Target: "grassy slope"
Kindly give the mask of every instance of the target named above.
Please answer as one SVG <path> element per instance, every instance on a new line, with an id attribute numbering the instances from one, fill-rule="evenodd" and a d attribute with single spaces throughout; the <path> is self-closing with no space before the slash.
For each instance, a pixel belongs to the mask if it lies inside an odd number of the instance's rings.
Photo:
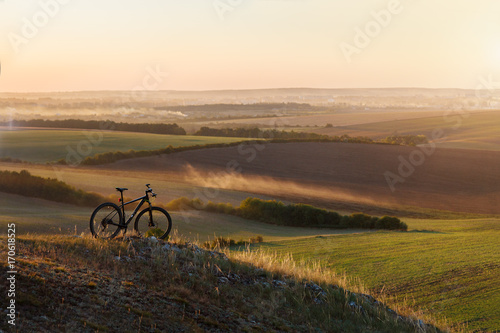
<path id="1" fill-rule="evenodd" d="M 229 260 L 222 254 L 204 251 L 192 245 L 174 241 L 167 250 L 163 242 L 145 240 L 117 241 L 94 240 L 88 237 L 34 236 L 17 237 L 16 308 L 19 314 L 15 328 L 23 332 L 158 332 L 245 331 L 249 332 L 276 331 L 395 332 L 437 332 L 435 328 L 415 319 L 399 317 L 371 297 L 347 292 L 345 282 L 327 272 L 299 267 L 289 260 L 281 263 L 272 257 L 262 255 L 255 257 L 252 253 L 231 255 Z M 6 243 L 0 243 L 0 252 L 6 253 Z M 0 323 L 2 329 L 8 328 L 5 320 Z M 2 303 L 8 300 L 3 294 Z"/>
<path id="2" fill-rule="evenodd" d="M 170 145 L 175 147 L 182 146 L 190 146 L 199 144 L 222 143 L 241 141 L 241 138 L 227 138 L 209 137 L 168 135 L 122 132 L 102 132 L 95 130 L 55 130 L 24 130 L 12 131 L 0 130 L 0 138 L 1 144 L 0 157 L 10 157 L 32 162 L 42 163 L 56 161 L 67 157 L 69 151 L 84 152 L 79 156 L 84 157 L 106 152 L 136 150 L 150 150 L 164 148 Z"/>
<path id="3" fill-rule="evenodd" d="M 467 323 L 470 330 L 492 331 L 500 329 L 500 264 L 500 221 L 493 219 L 478 220 L 433 221 L 419 220 L 407 221 L 410 228 L 424 230 L 405 233 L 381 232 L 272 242 L 261 246 L 283 254 L 291 253 L 295 259 L 305 261 L 315 259 L 336 270 L 345 271 L 350 277 L 358 277 L 373 293 L 382 290 L 398 298 L 400 303 L 406 297 L 414 300 L 417 307 L 427 308 L 427 313 L 445 316 L 453 323 Z"/>

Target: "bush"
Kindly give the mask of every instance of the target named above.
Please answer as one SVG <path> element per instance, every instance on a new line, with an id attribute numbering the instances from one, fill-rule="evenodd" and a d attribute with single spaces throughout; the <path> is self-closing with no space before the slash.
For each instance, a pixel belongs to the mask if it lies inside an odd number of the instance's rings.
<path id="1" fill-rule="evenodd" d="M 98 194 L 83 191 L 75 188 L 63 182 L 56 179 L 46 178 L 31 175 L 26 169 L 20 172 L 0 171 L 0 191 L 30 197 L 34 197 L 59 202 L 85 206 L 96 206 L 105 201 L 106 198 Z"/>
<path id="2" fill-rule="evenodd" d="M 251 237 L 250 239 L 250 243 L 253 244 L 258 243 L 262 243 L 263 241 L 263 237 L 262 235 L 258 235 L 254 237 Z"/>
<path id="3" fill-rule="evenodd" d="M 396 145 L 400 145 L 415 146 L 419 144 L 427 144 L 428 140 L 426 136 L 424 135 L 411 135 L 399 136 L 393 135 L 395 136 L 390 136 L 381 141 L 383 142 Z"/>
<path id="4" fill-rule="evenodd" d="M 203 243 L 203 247 L 210 249 L 219 248 L 225 248 L 227 247 L 236 245 L 235 241 L 231 239 L 223 237 L 217 237 L 212 242 L 206 241 L 208 242 Z"/>
<path id="5" fill-rule="evenodd" d="M 336 212 L 334 212 L 304 204 L 296 204 L 286 205 L 279 201 L 273 200 L 263 200 L 256 198 L 246 198 L 236 210 L 237 214 L 245 218 L 252 219 L 275 224 L 290 226 L 322 227 L 353 228 L 374 229 L 407 230 L 407 226 L 396 217 L 390 217 L 386 216 L 380 219 L 372 216 L 361 213 L 355 213 L 348 216 L 342 216 Z"/>
<path id="6" fill-rule="evenodd" d="M 358 228 L 373 229 L 375 225 L 375 221 L 379 219 L 377 218 L 373 219 L 373 217 L 362 213 L 354 213 L 349 216 L 349 220 L 350 226 L 354 228 Z"/>
<path id="7" fill-rule="evenodd" d="M 378 229 L 399 230 L 407 230 L 407 225 L 395 217 L 383 216 L 382 218 L 378 219 L 378 220 L 375 224 L 375 228 Z"/>
<path id="8" fill-rule="evenodd" d="M 202 209 L 204 206 L 202 201 L 198 199 L 189 199 L 186 197 L 180 197 L 171 201 L 165 205 L 165 209 L 175 211 L 179 211 L 187 209 Z"/>
<path id="9" fill-rule="evenodd" d="M 149 237 L 153 236 L 157 238 L 158 240 L 165 232 L 166 231 L 159 228 L 153 228 L 151 229 L 147 229 L 149 230 L 145 233 L 145 237 Z"/>
<path id="10" fill-rule="evenodd" d="M 136 132 L 160 134 L 182 135 L 186 135 L 186 131 L 175 123 L 171 124 L 155 123 L 118 123 L 108 120 L 106 122 L 93 120 L 89 121 L 76 119 L 54 120 L 33 119 L 31 120 L 15 120 L 3 123 L 3 125 L 21 127 L 44 127 L 55 128 L 92 129 L 103 130 L 103 128 L 109 129 L 117 131 Z"/>
<path id="11" fill-rule="evenodd" d="M 181 197 L 168 203 L 165 208 L 172 210 L 193 209 L 204 210 L 209 212 L 220 213 L 239 216 L 248 219 L 286 226 L 309 227 L 350 228 L 371 229 L 407 230 L 407 225 L 399 220 L 398 218 L 385 216 L 381 218 L 375 217 L 362 213 L 355 213 L 343 216 L 336 212 L 330 211 L 305 204 L 297 204 L 285 205 L 283 202 L 274 200 L 265 200 L 249 197 L 242 201 L 239 207 L 234 207 L 229 203 L 215 203 L 210 201 L 205 205 L 198 199 L 189 199 L 185 197 Z M 261 242 L 262 235 L 254 239 L 250 239 L 250 243 Z"/>

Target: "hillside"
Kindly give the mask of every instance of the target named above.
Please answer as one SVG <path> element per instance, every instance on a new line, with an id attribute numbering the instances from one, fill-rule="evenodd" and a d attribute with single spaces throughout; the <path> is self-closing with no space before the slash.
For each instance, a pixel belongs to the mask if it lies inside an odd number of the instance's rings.
<path id="1" fill-rule="evenodd" d="M 113 241 L 94 240 L 86 236 L 38 236 L 29 235 L 16 238 L 16 304 L 18 313 L 16 328 L 18 332 L 153 332 L 210 331 L 214 332 L 237 331 L 262 331 L 409 332 L 440 332 L 434 326 L 425 324 L 422 320 L 403 317 L 370 296 L 346 291 L 345 280 L 319 268 L 315 270 L 301 268 L 289 260 L 279 261 L 271 256 L 253 252 L 234 252 L 225 254 L 201 249 L 195 245 L 178 240 L 168 243 L 152 239 L 133 239 Z M 1 329 L 10 330 L 6 322 L 2 320 Z M 6 253 L 6 243 L 0 245 L 2 253 Z"/>

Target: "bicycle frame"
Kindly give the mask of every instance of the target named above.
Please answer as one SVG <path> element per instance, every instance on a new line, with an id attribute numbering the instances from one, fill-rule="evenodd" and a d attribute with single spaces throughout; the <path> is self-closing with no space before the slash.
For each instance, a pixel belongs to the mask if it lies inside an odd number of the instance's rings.
<path id="1" fill-rule="evenodd" d="M 130 201 L 125 203 L 124 201 L 123 203 L 123 191 L 121 194 L 121 198 L 120 202 L 121 202 L 120 208 L 122 211 L 122 216 L 123 220 L 121 221 L 123 227 L 127 227 L 133 219 L 137 212 L 138 212 L 145 202 L 148 202 L 150 209 L 151 209 L 151 202 L 150 202 L 148 193 L 144 196 Z M 133 203 L 139 201 L 140 199 L 141 201 L 136 207 L 126 222 L 125 221 L 125 206 Z M 151 215 L 151 210 L 150 212 Z"/>

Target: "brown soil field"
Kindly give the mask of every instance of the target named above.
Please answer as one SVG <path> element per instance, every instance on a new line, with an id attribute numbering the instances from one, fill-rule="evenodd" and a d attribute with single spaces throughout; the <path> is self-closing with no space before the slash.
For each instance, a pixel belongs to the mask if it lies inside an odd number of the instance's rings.
<path id="1" fill-rule="evenodd" d="M 119 171 L 133 170 L 147 173 L 168 175 L 173 179 L 198 185 L 264 194 L 297 202 L 312 203 L 328 208 L 363 211 L 369 213 L 398 213 L 398 209 L 407 206 L 462 212 L 488 214 L 500 214 L 498 202 L 500 198 L 500 152 L 488 152 L 476 150 L 436 149 L 428 156 L 420 147 L 335 143 L 288 143 L 284 144 L 258 144 L 227 148 L 198 150 L 154 157 L 126 160 L 97 168 Z M 400 176 L 402 181 L 395 183 L 392 192 L 385 175 L 387 171 Z M 410 157 L 414 161 L 413 172 L 402 166 Z"/>
<path id="2" fill-rule="evenodd" d="M 441 111 L 422 111 L 392 112 L 369 111 L 362 113 L 317 114 L 290 116 L 238 119 L 197 122 L 186 121 L 187 124 L 182 125 L 191 130 L 196 130 L 203 126 L 216 127 L 230 127 L 246 125 L 254 125 L 262 127 L 306 126 L 317 126 L 324 127 L 328 122 L 335 126 L 345 126 L 370 123 L 388 121 L 424 118 L 429 117 L 440 116 L 444 113 Z"/>

